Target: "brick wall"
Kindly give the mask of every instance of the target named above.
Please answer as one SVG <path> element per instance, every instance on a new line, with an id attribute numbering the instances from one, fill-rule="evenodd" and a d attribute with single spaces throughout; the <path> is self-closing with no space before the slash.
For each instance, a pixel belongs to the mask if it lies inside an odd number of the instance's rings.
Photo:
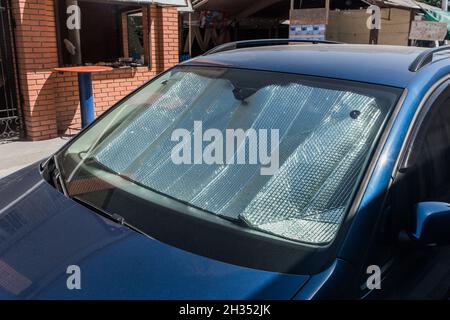
<path id="1" fill-rule="evenodd" d="M 164 70 L 178 63 L 179 59 L 179 36 L 178 13 L 177 8 L 159 7 L 155 10 L 151 10 L 152 32 L 152 57 L 154 57 L 157 64 L 159 63 L 159 70 Z"/>
<path id="2" fill-rule="evenodd" d="M 19 75 L 21 82 L 21 93 L 23 97 L 24 118 L 28 137 L 33 140 L 41 140 L 53 138 L 61 134 L 67 134 L 80 127 L 81 121 L 79 109 L 78 86 L 76 75 L 54 72 L 54 68 L 58 67 L 58 60 L 56 30 L 54 11 L 54 0 L 13 0 L 13 15 L 16 21 L 17 56 L 19 64 Z M 151 59 L 147 58 L 150 67 L 123 69 L 119 69 L 93 76 L 94 98 L 96 115 L 99 115 L 127 94 L 162 71 L 178 63 L 178 14 L 176 8 L 151 6 L 144 9 L 144 27 L 149 13 L 151 18 L 151 29 L 144 32 L 146 38 L 151 40 Z M 148 57 L 148 45 L 146 45 Z"/>
<path id="3" fill-rule="evenodd" d="M 93 87 L 96 117 L 105 111 L 115 103 L 132 91 L 156 75 L 156 72 L 150 70 L 146 67 L 137 68 L 117 69 L 110 72 L 101 73 L 93 75 Z M 58 134 L 74 134 L 81 126 L 81 119 L 79 103 L 77 75 L 65 73 L 56 73 L 55 90 L 58 94 L 55 98 L 57 130 Z"/>
<path id="4" fill-rule="evenodd" d="M 18 0 L 12 2 L 13 15 L 17 26 L 15 30 L 17 47 L 17 57 L 19 64 L 18 75 L 20 79 L 21 86 L 20 90 L 23 98 L 23 115 L 28 136 L 32 139 L 46 139 L 55 137 L 57 133 L 56 112 L 54 101 L 55 96 L 53 78 L 53 68 L 58 66 L 56 42 L 56 30 L 52 0 Z"/>

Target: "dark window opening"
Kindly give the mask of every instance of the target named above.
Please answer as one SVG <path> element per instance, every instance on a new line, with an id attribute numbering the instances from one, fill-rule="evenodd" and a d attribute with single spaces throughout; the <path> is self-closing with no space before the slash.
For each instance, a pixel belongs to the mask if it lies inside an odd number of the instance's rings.
<path id="1" fill-rule="evenodd" d="M 411 219 L 415 204 L 426 201 L 431 201 L 450 202 L 450 97 L 450 87 L 441 92 L 438 97 L 430 102 L 431 104 L 429 111 L 424 116 L 416 135 L 413 136 L 411 147 L 399 173 L 396 178 L 391 195 L 391 210 L 392 214 L 386 227 L 392 235 L 396 235 L 400 230 L 404 230 L 412 223 Z"/>
<path id="2" fill-rule="evenodd" d="M 86 0 L 78 1 L 78 5 L 81 13 L 81 28 L 79 32 L 79 43 L 81 59 L 76 59 L 75 52 L 78 45 L 71 34 L 67 26 L 67 19 L 71 16 L 66 12 L 67 5 L 65 0 L 56 0 L 57 4 L 56 8 L 57 12 L 58 38 L 60 65 L 65 66 L 78 65 L 77 60 L 83 65 L 90 65 L 95 64 L 115 67 L 134 66 L 140 66 L 144 64 L 143 10 L 141 6 L 125 4 L 109 3 Z"/>
<path id="3" fill-rule="evenodd" d="M 137 12 L 129 13 L 125 13 L 126 19 L 127 28 L 128 48 L 128 56 L 136 60 L 141 60 L 144 54 L 144 43 L 143 22 L 143 18 L 142 11 Z"/>
<path id="4" fill-rule="evenodd" d="M 427 117 L 420 132 L 413 150 L 413 158 L 416 175 L 420 182 L 420 189 L 419 201 L 437 201 L 450 202 L 450 107 L 450 89 L 447 89 L 446 95 L 439 99 L 433 109 Z"/>

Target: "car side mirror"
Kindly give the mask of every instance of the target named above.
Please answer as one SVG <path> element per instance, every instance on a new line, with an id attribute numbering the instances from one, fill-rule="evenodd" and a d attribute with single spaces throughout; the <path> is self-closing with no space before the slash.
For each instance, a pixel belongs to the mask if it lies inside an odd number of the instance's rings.
<path id="1" fill-rule="evenodd" d="M 416 205 L 415 216 L 413 229 L 410 233 L 410 237 L 419 242 L 425 244 L 447 245 L 450 244 L 450 204 L 439 202 L 423 202 Z"/>

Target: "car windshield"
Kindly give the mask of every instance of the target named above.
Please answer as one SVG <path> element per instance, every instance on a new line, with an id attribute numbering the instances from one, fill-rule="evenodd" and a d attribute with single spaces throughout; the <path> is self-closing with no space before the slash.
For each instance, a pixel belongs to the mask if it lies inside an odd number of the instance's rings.
<path id="1" fill-rule="evenodd" d="M 382 128 L 399 97 L 401 90 L 382 86 L 282 73 L 215 67 L 179 66 L 165 73 L 119 103 L 67 147 L 59 157 L 61 170 L 70 196 L 92 202 L 103 209 L 114 212 L 113 197 L 102 196 L 98 191 L 109 189 L 120 189 L 149 202 L 154 201 L 154 194 L 167 197 L 168 201 L 178 201 L 208 213 L 281 238 L 312 244 L 327 244 L 333 240 L 346 213 Z"/>

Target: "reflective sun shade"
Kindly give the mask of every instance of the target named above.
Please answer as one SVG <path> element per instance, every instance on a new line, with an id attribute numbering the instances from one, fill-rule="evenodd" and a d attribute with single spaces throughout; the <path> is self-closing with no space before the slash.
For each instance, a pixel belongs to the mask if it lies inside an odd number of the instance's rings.
<path id="1" fill-rule="evenodd" d="M 248 227 L 291 240 L 314 244 L 326 244 L 333 240 L 342 222 L 363 172 L 377 137 L 398 96 L 395 92 L 385 88 L 334 80 L 316 79 L 300 76 L 258 71 L 218 68 L 180 67 L 163 76 L 119 105 L 66 151 L 66 155 L 86 149 L 85 156 L 130 182 L 165 195 L 224 218 L 244 222 Z M 181 129 L 194 139 L 196 133 L 196 124 L 201 123 L 203 132 L 214 130 L 225 136 L 229 130 L 238 130 L 259 132 L 277 130 L 278 138 L 277 146 L 278 166 L 270 176 L 261 174 L 262 163 L 195 162 L 178 164 L 173 161 L 173 151 L 177 144 L 173 139 L 173 133 Z M 236 160 L 240 154 L 246 161 L 253 157 L 249 136 L 245 136 L 231 156 Z M 65 175 L 76 181 L 78 168 L 88 165 L 81 163 Z M 274 141 L 267 137 L 268 150 L 273 150 Z M 201 149 L 209 144 L 202 140 Z"/>

